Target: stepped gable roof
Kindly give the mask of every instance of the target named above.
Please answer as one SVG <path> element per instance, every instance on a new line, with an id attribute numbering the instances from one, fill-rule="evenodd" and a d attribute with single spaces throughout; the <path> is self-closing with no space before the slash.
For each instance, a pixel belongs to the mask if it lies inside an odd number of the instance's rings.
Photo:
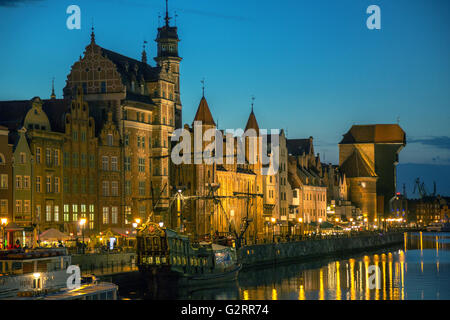
<path id="1" fill-rule="evenodd" d="M 304 154 L 308 155 L 309 154 L 313 151 L 312 145 L 313 141 L 311 136 L 310 138 L 306 139 L 286 139 L 286 144 L 288 151 L 289 154 L 295 156 L 300 156 Z"/>
<path id="2" fill-rule="evenodd" d="M 347 133 L 343 135 L 343 138 L 340 144 L 367 143 L 397 143 L 406 144 L 406 134 L 398 124 L 376 124 L 374 125 L 353 125 Z"/>
<path id="3" fill-rule="evenodd" d="M 350 157 L 349 157 L 342 163 L 341 167 L 346 176 L 350 178 L 359 177 L 377 177 L 376 173 L 372 170 L 366 160 L 362 156 L 358 150 L 355 150 Z"/>
<path id="4" fill-rule="evenodd" d="M 246 131 L 250 129 L 254 129 L 258 134 L 259 132 L 259 127 L 254 113 L 252 108 L 252 110 L 250 114 L 246 125 L 245 130 Z"/>
<path id="5" fill-rule="evenodd" d="M 11 131 L 16 131 L 22 127 L 25 117 L 32 106 L 32 99 L 28 100 L 0 101 L 0 124 L 6 127 Z M 64 132 L 64 117 L 69 107 L 69 101 L 62 99 L 50 99 L 41 101 L 43 102 L 42 108 L 49 119 L 51 125 L 52 131 L 60 132 Z"/>
<path id="6" fill-rule="evenodd" d="M 215 126 L 216 125 L 214 121 L 210 110 L 207 102 L 204 96 L 203 96 L 200 102 L 198 107 L 197 112 L 194 118 L 194 122 L 197 121 L 201 121 L 203 126 L 204 125 L 211 125 Z"/>

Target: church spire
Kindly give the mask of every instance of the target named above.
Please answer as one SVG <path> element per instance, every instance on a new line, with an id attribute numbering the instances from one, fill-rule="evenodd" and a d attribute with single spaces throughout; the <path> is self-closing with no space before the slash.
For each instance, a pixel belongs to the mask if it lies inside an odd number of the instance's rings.
<path id="1" fill-rule="evenodd" d="M 54 76 L 52 79 L 52 88 L 51 99 L 56 99 L 56 97 L 54 89 Z"/>
<path id="2" fill-rule="evenodd" d="M 168 0 L 166 0 L 166 14 L 165 19 L 166 23 L 166 27 L 169 27 L 169 21 L 171 18 L 169 17 L 168 8 Z"/>
<path id="3" fill-rule="evenodd" d="M 94 26 L 94 25 L 92 21 L 91 34 L 91 44 L 95 43 L 95 39 Z"/>
<path id="4" fill-rule="evenodd" d="M 147 64 L 147 60 L 146 49 L 145 51 L 146 47 L 147 41 L 144 40 L 143 49 L 141 61 L 146 64 Z"/>

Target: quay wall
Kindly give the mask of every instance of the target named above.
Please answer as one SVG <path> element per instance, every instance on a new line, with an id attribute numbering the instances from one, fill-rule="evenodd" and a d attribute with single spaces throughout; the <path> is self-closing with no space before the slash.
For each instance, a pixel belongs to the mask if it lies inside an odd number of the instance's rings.
<path id="1" fill-rule="evenodd" d="M 288 242 L 261 244 L 245 246 L 238 251 L 238 257 L 242 264 L 243 269 L 296 261 L 298 262 L 327 256 L 349 254 L 377 249 L 403 243 L 404 239 L 403 233 L 384 233 L 386 234 L 366 235 L 338 238 L 323 239 Z"/>
<path id="2" fill-rule="evenodd" d="M 87 273 L 91 273 L 96 275 L 120 273 L 124 272 L 128 272 L 137 270 L 135 263 L 136 261 L 136 252 L 121 252 L 119 253 L 106 253 L 84 254 L 76 254 L 72 255 L 72 260 L 71 264 L 79 266 L 83 274 Z"/>

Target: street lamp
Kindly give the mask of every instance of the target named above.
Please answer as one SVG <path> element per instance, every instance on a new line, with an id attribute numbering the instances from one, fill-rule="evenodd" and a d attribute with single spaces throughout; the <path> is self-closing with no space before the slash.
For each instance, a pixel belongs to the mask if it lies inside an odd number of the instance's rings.
<path id="1" fill-rule="evenodd" d="M 274 228 L 276 220 L 273 216 L 271 219 L 272 225 L 273 242 L 275 242 L 274 232 Z"/>
<path id="2" fill-rule="evenodd" d="M 6 218 L 1 218 L 2 234 L 3 245 L 2 246 L 4 250 L 6 247 L 5 230 L 5 226 L 7 225 L 8 219 Z"/>
<path id="3" fill-rule="evenodd" d="M 83 249 L 82 247 L 83 254 L 85 253 L 85 249 L 84 236 L 84 225 L 86 224 L 87 220 L 86 218 L 81 218 L 79 222 L 82 232 L 82 237 Z"/>
<path id="4" fill-rule="evenodd" d="M 300 223 L 300 235 L 303 236 L 303 220 L 302 218 L 298 218 L 298 222 Z"/>
<path id="5" fill-rule="evenodd" d="M 318 219 L 319 223 L 318 228 L 319 228 L 319 232 L 321 235 L 321 224 L 323 220 L 324 219 L 320 218 Z"/>

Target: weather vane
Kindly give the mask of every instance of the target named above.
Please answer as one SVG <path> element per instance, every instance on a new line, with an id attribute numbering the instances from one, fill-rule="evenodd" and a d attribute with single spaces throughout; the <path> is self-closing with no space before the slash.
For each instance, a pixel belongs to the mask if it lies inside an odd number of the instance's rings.
<path id="1" fill-rule="evenodd" d="M 202 94 L 204 98 L 205 84 L 205 79 L 204 77 L 201 81 L 202 85 Z"/>
<path id="2" fill-rule="evenodd" d="M 251 100 L 252 100 L 251 105 L 251 109 L 253 113 L 253 108 L 255 99 L 254 95 L 252 95 Z"/>

